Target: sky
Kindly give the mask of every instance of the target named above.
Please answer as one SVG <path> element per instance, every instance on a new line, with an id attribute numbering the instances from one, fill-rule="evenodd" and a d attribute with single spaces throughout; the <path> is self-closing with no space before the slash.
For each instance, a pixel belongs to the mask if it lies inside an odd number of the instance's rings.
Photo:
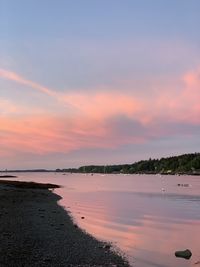
<path id="1" fill-rule="evenodd" d="M 131 163 L 143 159 L 158 158 L 186 153 L 199 152 L 200 144 L 200 36 L 199 32 L 200 18 L 200 0 L 124 0 L 58 0 L 0 0 L 0 169 L 8 169 L 45 168 L 49 169 L 75 167 L 92 164 L 104 165 L 108 164 Z"/>

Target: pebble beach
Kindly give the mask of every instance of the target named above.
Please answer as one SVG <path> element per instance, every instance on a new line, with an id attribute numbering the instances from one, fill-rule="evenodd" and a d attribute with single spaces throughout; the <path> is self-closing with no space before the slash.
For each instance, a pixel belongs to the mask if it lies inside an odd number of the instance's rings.
<path id="1" fill-rule="evenodd" d="M 60 200 L 60 196 L 48 189 L 56 187 L 55 185 L 45 185 L 29 183 L 24 183 L 8 181 L 1 181 L 0 186 L 0 266 L 11 267 L 32 267 L 55 266 L 64 267 L 69 266 L 98 267 L 102 266 L 117 267 L 128 267 L 129 265 L 125 258 L 111 248 L 113 247 L 96 239 L 79 228 L 73 221 L 69 213 L 56 203 Z"/>

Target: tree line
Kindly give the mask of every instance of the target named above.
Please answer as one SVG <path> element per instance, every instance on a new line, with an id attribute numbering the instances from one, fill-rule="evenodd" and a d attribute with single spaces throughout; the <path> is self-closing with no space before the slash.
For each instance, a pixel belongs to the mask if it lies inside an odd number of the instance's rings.
<path id="1" fill-rule="evenodd" d="M 68 172 L 91 173 L 113 173 L 136 174 L 159 174 L 157 173 L 164 174 L 187 174 L 200 175 L 200 153 L 192 153 L 190 154 L 185 154 L 177 156 L 173 156 L 159 159 L 154 159 L 142 160 L 131 164 L 109 165 L 92 165 L 82 166 L 78 168 L 62 169 L 58 169 L 55 171 L 62 172 Z"/>

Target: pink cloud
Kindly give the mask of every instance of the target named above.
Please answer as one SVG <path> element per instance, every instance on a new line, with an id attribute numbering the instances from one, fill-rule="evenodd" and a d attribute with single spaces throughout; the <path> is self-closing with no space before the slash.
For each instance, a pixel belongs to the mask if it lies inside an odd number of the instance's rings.
<path id="1" fill-rule="evenodd" d="M 134 97 L 130 95 L 125 95 L 121 93 L 117 92 L 111 92 L 100 92 L 92 93 L 90 92 L 86 94 L 84 93 L 70 94 L 65 96 L 64 99 L 71 103 L 85 116 L 97 119 L 105 119 L 109 117 L 120 115 L 125 115 L 129 117 L 133 117 L 133 115 L 137 113 L 141 108 L 141 104 Z"/>
<path id="2" fill-rule="evenodd" d="M 0 146 L 3 151 L 18 151 L 36 154 L 43 154 L 59 152 L 66 153 L 70 151 L 82 148 L 109 147 L 113 145 L 108 142 L 106 134 L 107 134 L 106 130 L 102 128 L 102 125 L 96 125 L 96 121 L 75 121 L 75 122 L 68 118 L 58 118 L 50 116 L 38 117 L 40 116 L 32 117 L 27 117 L 29 118 L 23 117 L 18 118 L 0 117 Z"/>
<path id="3" fill-rule="evenodd" d="M 171 82 L 166 84 L 162 81 L 160 83 L 156 82 L 157 91 L 152 88 L 147 89 L 153 94 L 146 98 L 139 97 L 139 101 L 141 101 L 143 109 L 141 109 L 140 117 L 140 121 L 145 125 L 154 124 L 158 121 L 178 123 L 182 123 L 199 125 L 200 121 L 200 107 L 199 103 L 200 95 L 200 70 L 199 69 L 187 72 L 181 76 L 173 79 Z"/>
<path id="4" fill-rule="evenodd" d="M 62 93 L 54 91 L 51 89 L 43 86 L 35 82 L 29 80 L 13 72 L 8 70 L 0 69 L 0 77 L 9 80 L 14 81 L 20 84 L 25 85 L 54 98 L 63 104 L 67 104 L 74 109 L 75 113 L 79 112 L 83 115 L 98 118 L 106 118 L 107 116 L 111 116 L 119 114 L 125 114 L 128 116 L 130 116 L 140 108 L 140 104 L 133 96 L 129 95 L 127 96 L 123 94 L 118 92 L 112 93 L 103 91 L 101 92 L 92 93 L 90 92 L 86 94 L 81 92 L 77 93 Z"/>
<path id="5" fill-rule="evenodd" d="M 191 88 L 196 89 L 200 87 L 200 67 L 199 69 L 192 71 L 191 71 L 187 73 L 183 76 L 183 79 L 187 86 L 187 88 Z M 200 91 L 199 92 L 200 94 Z"/>
<path id="6" fill-rule="evenodd" d="M 197 70 L 186 72 L 183 76 L 178 78 L 171 86 L 172 87 L 167 87 L 163 86 L 162 93 L 158 94 L 155 102 L 155 110 L 159 115 L 160 119 L 164 119 L 167 121 L 178 123 L 185 123 L 190 124 L 199 125 L 200 121 L 200 107 L 199 103 L 200 95 L 200 72 L 198 68 Z"/>
<path id="7" fill-rule="evenodd" d="M 24 109 L 18 105 L 17 105 L 11 101 L 7 99 L 3 98 L 0 98 L 0 114 L 2 115 L 11 114 L 15 114 L 23 111 Z"/>
<path id="8" fill-rule="evenodd" d="M 186 87 L 183 94 L 183 100 L 185 103 L 185 105 L 189 106 L 191 110 L 191 112 L 188 112 L 188 119 L 189 119 L 194 123 L 199 124 L 200 122 L 200 106 L 199 102 L 200 96 L 200 68 L 196 70 L 188 73 L 185 75 L 184 75 L 183 79 L 184 83 L 185 81 Z"/>
<path id="9" fill-rule="evenodd" d="M 120 143 L 118 138 L 114 139 L 112 136 L 112 131 L 105 121 L 114 116 L 123 115 L 131 118 L 140 108 L 139 104 L 133 97 L 124 95 L 120 93 L 100 92 L 84 94 L 79 92 L 75 94 L 63 94 L 53 91 L 34 82 L 28 80 L 12 72 L 0 69 L 0 76 L 7 79 L 30 87 L 57 99 L 59 99 L 59 103 L 64 105 L 69 103 L 73 108 L 73 112 L 69 114 L 64 114 L 55 116 L 47 109 L 46 114 L 34 115 L 34 109 L 28 117 L 22 114 L 17 116 L 17 112 L 8 116 L 0 117 L 0 132 L 3 133 L 0 142 L 1 146 L 13 151 L 17 150 L 39 153 L 68 152 L 72 150 L 83 148 L 106 147 L 113 147 Z M 5 103 L 3 109 L 8 111 L 8 103 Z"/>
<path id="10" fill-rule="evenodd" d="M 191 71 L 172 81 L 171 85 L 155 82 L 157 90 L 149 87 L 146 91 L 142 91 L 135 96 L 134 91 L 130 85 L 121 92 L 112 88 L 105 88 L 100 91 L 91 90 L 86 92 L 68 93 L 60 93 L 24 78 L 17 74 L 6 70 L 0 69 L 0 77 L 25 85 L 51 97 L 58 101 L 58 108 L 61 104 L 64 108 L 69 104 L 72 112 L 69 113 L 67 109 L 61 114 L 54 114 L 48 109 L 37 113 L 37 107 L 27 115 L 28 106 L 21 107 L 5 99 L 0 99 L 0 144 L 1 150 L 0 154 L 10 151 L 12 153 L 16 153 L 20 151 L 37 154 L 57 153 L 58 152 L 65 153 L 75 150 L 85 148 L 113 148 L 124 144 L 139 143 L 147 142 L 150 138 L 156 138 L 176 134 L 176 130 L 169 128 L 170 123 L 182 123 L 199 125 L 200 121 L 200 107 L 199 103 L 200 95 L 200 70 Z M 135 124 L 133 128 L 127 130 L 122 133 L 118 130 L 121 127 L 127 127 L 119 124 L 118 128 L 111 122 L 113 118 L 122 118 L 122 120 L 128 119 L 129 124 Z M 148 97 L 145 95 L 148 91 Z"/>

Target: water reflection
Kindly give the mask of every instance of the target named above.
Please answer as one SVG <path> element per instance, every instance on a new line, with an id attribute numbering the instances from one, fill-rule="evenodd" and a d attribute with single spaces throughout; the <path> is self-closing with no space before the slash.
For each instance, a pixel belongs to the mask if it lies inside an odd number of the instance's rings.
<path id="1" fill-rule="evenodd" d="M 75 174 L 62 176 L 61 174 L 20 174 L 19 180 L 32 180 L 38 182 L 46 182 L 57 183 L 65 187 L 55 191 L 63 197 L 60 203 L 72 212 L 73 217 L 81 227 L 98 238 L 112 241 L 128 255 L 129 259 L 133 266 L 142 267 L 158 266 L 161 267 L 191 267 L 196 262 L 200 260 L 200 241 L 199 237 L 200 227 L 200 181 L 199 177 L 183 176 L 168 176 L 164 177 L 156 176 L 134 175 L 130 176 L 118 175 L 109 175 L 103 176 L 97 175 L 91 176 Z M 183 250 L 187 248 L 191 249 L 193 254 L 190 260 L 181 259 L 174 256 L 175 250 Z M 191 186 L 185 187 L 176 186 L 179 184 L 188 184 Z M 83 215 L 86 219 L 80 219 Z"/>
<path id="2" fill-rule="evenodd" d="M 134 265 L 139 267 L 150 266 L 191 266 L 200 258 L 199 243 L 200 217 L 199 206 L 194 204 L 194 200 L 200 202 L 199 196 L 188 196 L 169 194 L 164 196 L 158 193 L 154 194 L 150 193 L 139 193 L 103 191 L 90 192 L 67 192 L 65 198 L 70 205 L 75 218 L 82 228 L 99 238 L 113 241 L 128 255 L 130 260 Z M 192 259 L 188 261 L 175 258 L 174 253 L 177 249 L 184 249 L 189 247 L 193 251 L 193 255 Z M 85 216 L 85 220 L 80 220 L 81 216 Z"/>

